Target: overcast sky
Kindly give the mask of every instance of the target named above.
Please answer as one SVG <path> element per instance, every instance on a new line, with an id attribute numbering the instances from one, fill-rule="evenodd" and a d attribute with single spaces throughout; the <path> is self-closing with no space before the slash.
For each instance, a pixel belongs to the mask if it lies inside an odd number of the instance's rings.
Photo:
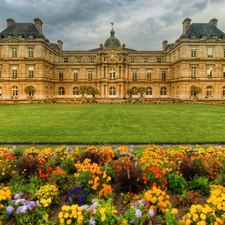
<path id="1" fill-rule="evenodd" d="M 40 18 L 43 22 L 43 32 L 46 38 L 55 43 L 59 40 L 63 41 L 63 46 L 64 50 L 86 50 L 98 48 L 100 43 L 104 43 L 107 38 L 110 37 L 111 23 L 113 20 L 114 24 L 115 36 L 120 40 L 121 44 L 126 44 L 126 47 L 138 50 L 161 50 L 161 44 L 163 40 L 168 40 L 170 44 L 177 40 L 182 32 L 182 23 L 184 19 L 188 17 L 192 19 L 192 23 L 206 23 L 214 17 L 218 19 L 218 28 L 225 32 L 225 0 L 131 0 L 0 0 L 0 32 L 6 28 L 6 19 L 12 18 L 19 23 L 33 23 L 33 18 Z"/>

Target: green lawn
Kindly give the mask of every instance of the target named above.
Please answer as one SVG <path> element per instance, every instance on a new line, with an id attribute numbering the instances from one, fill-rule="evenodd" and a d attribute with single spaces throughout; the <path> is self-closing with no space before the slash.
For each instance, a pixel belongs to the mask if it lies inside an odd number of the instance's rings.
<path id="1" fill-rule="evenodd" d="M 196 143 L 225 143 L 225 107 L 221 106 L 207 105 L 147 105 L 143 104 L 115 105 L 111 104 L 107 105 L 56 105 L 16 105 L 0 106 L 0 143 L 49 143 L 60 144 L 64 143 L 79 144 L 108 144 L 117 143 L 122 144 L 137 143 L 150 144 L 154 143 L 158 144 L 165 143 L 181 143 L 185 144 Z"/>

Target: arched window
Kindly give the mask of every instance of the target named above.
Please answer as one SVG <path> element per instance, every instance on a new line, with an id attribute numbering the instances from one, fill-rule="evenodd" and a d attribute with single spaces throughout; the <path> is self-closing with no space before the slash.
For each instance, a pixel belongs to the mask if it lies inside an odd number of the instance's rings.
<path id="1" fill-rule="evenodd" d="M 225 85 L 223 88 L 223 97 L 225 97 Z"/>
<path id="2" fill-rule="evenodd" d="M 79 87 L 74 87 L 73 90 L 73 95 L 79 95 L 78 88 Z"/>
<path id="3" fill-rule="evenodd" d="M 112 86 L 113 87 L 110 87 L 109 91 L 109 95 L 114 95 L 115 97 L 116 93 L 116 88 Z"/>
<path id="4" fill-rule="evenodd" d="M 167 95 L 167 92 L 166 87 L 161 87 L 160 91 L 160 95 Z"/>
<path id="5" fill-rule="evenodd" d="M 211 86 L 207 86 L 206 95 L 208 96 L 212 96 L 212 91 L 213 87 Z"/>
<path id="6" fill-rule="evenodd" d="M 59 87 L 58 92 L 59 95 L 64 95 L 65 94 L 65 90 L 64 87 Z"/>
<path id="7" fill-rule="evenodd" d="M 152 95 L 152 88 L 151 87 L 147 87 L 146 95 Z"/>
<path id="8" fill-rule="evenodd" d="M 17 86 L 13 86 L 12 89 L 12 95 L 14 96 L 18 96 L 18 90 Z"/>

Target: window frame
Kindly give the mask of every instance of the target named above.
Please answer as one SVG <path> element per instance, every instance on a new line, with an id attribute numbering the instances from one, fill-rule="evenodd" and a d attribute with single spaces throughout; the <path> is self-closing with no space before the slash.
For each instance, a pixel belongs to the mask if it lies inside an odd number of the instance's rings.
<path id="1" fill-rule="evenodd" d="M 147 87 L 146 94 L 146 96 L 152 96 L 152 87 L 148 86 L 150 87 Z"/>
<path id="2" fill-rule="evenodd" d="M 63 96 L 65 95 L 65 88 L 62 86 L 61 85 L 58 89 L 58 95 Z"/>
<path id="3" fill-rule="evenodd" d="M 59 71 L 59 81 L 63 81 L 64 79 L 64 75 L 63 71 Z"/>
<path id="4" fill-rule="evenodd" d="M 161 76 L 162 80 L 162 81 L 166 81 L 167 70 L 166 72 L 166 70 L 162 70 L 161 72 L 162 78 Z"/>
<path id="5" fill-rule="evenodd" d="M 153 80 L 152 79 L 152 75 L 151 71 L 147 71 L 147 75 L 146 73 L 147 77 L 147 81 Z"/>
<path id="6" fill-rule="evenodd" d="M 12 58 L 17 58 L 18 57 L 17 53 L 18 51 L 17 47 L 12 47 L 11 51 L 12 49 Z"/>
<path id="7" fill-rule="evenodd" d="M 197 56 L 197 49 L 195 48 L 191 48 L 191 58 L 196 58 Z"/>
<path id="8" fill-rule="evenodd" d="M 167 88 L 164 86 L 160 88 L 160 96 L 166 96 L 167 94 Z"/>
<path id="9" fill-rule="evenodd" d="M 88 70 L 88 81 L 92 81 L 93 79 L 93 71 L 92 70 Z"/>
<path id="10" fill-rule="evenodd" d="M 34 56 L 34 48 L 32 47 L 28 47 L 28 58 L 33 58 Z"/>
<path id="11" fill-rule="evenodd" d="M 132 81 L 137 81 L 137 71 L 132 71 Z"/>
<path id="12" fill-rule="evenodd" d="M 73 86 L 73 95 L 76 96 L 74 95 L 79 95 L 79 89 L 76 85 L 74 88 Z"/>
<path id="13" fill-rule="evenodd" d="M 109 95 L 112 96 L 116 96 L 116 88 L 113 86 L 112 85 L 109 89 Z"/>

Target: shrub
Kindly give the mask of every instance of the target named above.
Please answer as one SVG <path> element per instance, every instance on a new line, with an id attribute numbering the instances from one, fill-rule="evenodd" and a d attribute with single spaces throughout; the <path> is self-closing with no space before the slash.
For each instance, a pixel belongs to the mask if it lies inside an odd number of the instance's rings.
<path id="1" fill-rule="evenodd" d="M 27 176 L 36 174 L 38 170 L 39 162 L 38 158 L 36 157 L 35 157 L 24 156 L 20 158 L 17 163 L 17 168 L 20 173 L 21 174 L 25 174 Z"/>
<path id="2" fill-rule="evenodd" d="M 182 194 L 186 191 L 187 185 L 187 183 L 185 179 L 177 174 L 168 174 L 168 191 L 169 191 L 173 194 Z"/>
<path id="3" fill-rule="evenodd" d="M 202 176 L 207 177 L 209 176 L 209 172 L 207 170 L 204 165 L 204 159 L 200 159 L 196 157 L 197 158 L 190 157 L 186 157 L 188 158 L 183 159 L 180 165 L 180 171 L 183 175 L 183 176 L 187 181 L 193 179 L 194 176 Z"/>
<path id="4" fill-rule="evenodd" d="M 197 191 L 199 190 L 202 195 L 206 196 L 210 194 L 210 187 L 209 183 L 208 178 L 200 176 L 201 177 L 195 176 L 190 182 L 189 180 L 188 186 L 189 190 Z"/>
<path id="5" fill-rule="evenodd" d="M 137 166 L 136 162 L 132 161 L 129 157 L 122 157 L 115 161 L 113 168 L 114 167 L 116 170 L 116 176 L 115 181 L 116 185 L 116 189 L 115 191 L 121 193 L 119 192 L 128 193 L 126 192 L 139 193 L 144 187 L 144 182 L 143 182 L 141 169 Z"/>

